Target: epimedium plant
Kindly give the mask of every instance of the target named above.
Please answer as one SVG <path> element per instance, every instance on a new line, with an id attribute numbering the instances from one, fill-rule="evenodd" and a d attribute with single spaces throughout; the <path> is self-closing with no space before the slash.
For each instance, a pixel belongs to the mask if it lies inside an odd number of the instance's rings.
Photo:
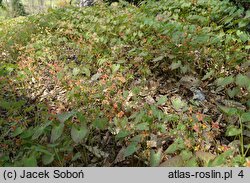
<path id="1" fill-rule="evenodd" d="M 249 34 L 246 29 L 249 22 L 249 11 L 245 12 L 226 1 L 213 0 L 208 2 L 201 0 L 191 2 L 186 0 L 176 1 L 163 1 L 142 3 L 139 8 L 125 3 L 114 4 L 107 6 L 102 4 L 81 9 L 72 7 L 53 10 L 47 13 L 0 22 L 0 38 L 1 64 L 0 73 L 2 90 L 6 91 L 7 95 L 1 94 L 1 143 L 0 162 L 2 166 L 36 166 L 103 165 L 102 159 L 111 158 L 113 163 L 119 163 L 126 159 L 137 157 L 144 166 L 246 166 L 249 146 L 246 136 L 249 132 L 249 78 L 248 74 L 249 50 Z M 152 102 L 145 103 L 143 94 L 146 87 L 146 81 L 157 74 L 178 79 L 180 74 L 195 73 L 205 82 L 214 82 L 216 92 L 225 92 L 231 100 L 240 100 L 241 109 L 218 105 L 228 125 L 225 132 L 225 136 L 239 138 L 240 151 L 234 150 L 217 143 L 216 139 L 221 134 L 219 125 L 213 122 L 212 116 L 207 116 L 193 111 L 194 106 L 180 98 L 169 98 L 165 96 Z M 130 85 L 140 78 L 141 82 L 135 87 Z M 62 99 L 54 97 L 53 92 L 57 95 L 61 95 Z M 166 104 L 171 106 L 166 113 Z M 62 90 L 57 92 L 55 85 Z M 12 83 L 7 88 L 6 83 Z M 44 90 L 37 91 L 45 86 Z"/>

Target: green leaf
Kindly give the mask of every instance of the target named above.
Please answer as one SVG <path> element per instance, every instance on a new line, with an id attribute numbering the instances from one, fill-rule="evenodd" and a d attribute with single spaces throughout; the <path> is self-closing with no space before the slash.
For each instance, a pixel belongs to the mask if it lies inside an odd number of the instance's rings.
<path id="1" fill-rule="evenodd" d="M 76 67 L 77 68 L 74 68 L 72 72 L 73 76 L 77 76 L 80 72 L 80 69 Z"/>
<path id="2" fill-rule="evenodd" d="M 181 155 L 183 160 L 185 160 L 185 161 L 190 159 L 193 155 L 192 152 L 191 152 L 187 150 L 182 150 L 180 154 Z"/>
<path id="3" fill-rule="evenodd" d="M 0 107 L 4 109 L 9 110 L 11 109 L 11 103 L 7 101 L 0 99 Z"/>
<path id="4" fill-rule="evenodd" d="M 50 151 L 48 151 L 46 147 L 39 145 L 34 145 L 30 148 L 35 152 L 41 152 L 45 154 L 49 154 L 47 155 L 51 154 Z"/>
<path id="5" fill-rule="evenodd" d="M 241 117 L 241 122 L 250 122 L 250 112 L 246 112 L 242 114 Z"/>
<path id="6" fill-rule="evenodd" d="M 196 157 L 192 157 L 192 158 L 186 161 L 185 164 L 186 167 L 198 167 L 198 163 L 197 162 Z"/>
<path id="7" fill-rule="evenodd" d="M 236 136 L 241 134 L 241 129 L 238 128 L 232 125 L 228 127 L 227 126 L 226 136 Z"/>
<path id="8" fill-rule="evenodd" d="M 73 157 L 71 161 L 75 161 L 79 159 L 80 157 L 81 159 L 82 154 L 81 156 L 81 152 L 77 152 Z"/>
<path id="9" fill-rule="evenodd" d="M 156 105 L 162 105 L 166 103 L 167 99 L 167 97 L 165 96 L 161 96 L 163 97 L 159 98 L 158 103 L 157 101 Z"/>
<path id="10" fill-rule="evenodd" d="M 108 119 L 104 118 L 100 118 L 96 119 L 93 123 L 93 126 L 96 128 L 98 128 L 102 130 L 103 130 L 107 127 L 108 123 Z"/>
<path id="11" fill-rule="evenodd" d="M 179 62 L 174 62 L 168 67 L 172 70 L 174 70 L 180 68 L 182 66 L 181 61 L 177 61 Z"/>
<path id="12" fill-rule="evenodd" d="M 112 70 L 113 75 L 115 73 L 119 70 L 120 66 L 120 64 L 113 64 L 111 68 Z"/>
<path id="13" fill-rule="evenodd" d="M 189 65 L 183 65 L 185 66 L 181 66 L 180 69 L 181 69 L 181 73 L 186 74 L 190 69 Z"/>
<path id="14" fill-rule="evenodd" d="M 138 124 L 135 126 L 136 130 L 140 130 L 141 131 L 145 130 L 149 130 L 149 124 L 147 123 L 142 123 Z"/>
<path id="15" fill-rule="evenodd" d="M 14 131 L 12 135 L 14 137 L 15 137 L 19 135 L 24 132 L 25 128 L 23 127 L 17 127 Z"/>
<path id="16" fill-rule="evenodd" d="M 158 151 L 156 152 L 153 150 L 150 151 L 150 165 L 151 167 L 155 167 L 159 166 L 161 160 L 162 154 L 162 149 L 158 149 Z"/>
<path id="17" fill-rule="evenodd" d="M 177 111 L 187 106 L 187 104 L 186 103 L 182 101 L 180 97 L 176 97 L 178 98 L 171 99 L 171 101 L 175 110 L 177 110 Z"/>
<path id="18" fill-rule="evenodd" d="M 38 139 L 43 133 L 46 127 L 50 125 L 51 125 L 52 121 L 47 121 L 46 123 L 42 124 L 42 125 L 37 127 L 34 129 L 35 133 L 33 135 L 31 139 L 34 140 Z"/>
<path id="19" fill-rule="evenodd" d="M 186 18 L 190 21 L 193 22 L 197 22 L 203 25 L 204 25 L 208 22 L 208 18 L 203 16 L 197 15 L 190 15 Z"/>
<path id="20" fill-rule="evenodd" d="M 247 149 L 250 149 L 250 144 L 246 145 L 243 146 Z"/>
<path id="21" fill-rule="evenodd" d="M 179 139 L 177 139 L 174 143 L 169 146 L 164 153 L 168 154 L 172 154 L 176 152 L 177 150 L 181 150 L 185 148 L 185 146 L 183 142 L 183 140 Z"/>
<path id="22" fill-rule="evenodd" d="M 249 40 L 249 38 L 248 34 L 245 33 L 245 32 L 238 30 L 236 32 L 237 36 L 241 39 L 242 42 L 245 42 Z"/>
<path id="23" fill-rule="evenodd" d="M 241 91 L 239 87 L 235 87 L 231 90 L 232 89 L 227 89 L 227 93 L 231 99 L 232 98 L 236 96 L 236 95 L 240 93 L 240 91 Z"/>
<path id="24" fill-rule="evenodd" d="M 249 109 L 250 107 L 250 101 L 249 99 L 246 103 L 248 107 Z"/>
<path id="25" fill-rule="evenodd" d="M 87 125 L 83 124 L 82 124 L 78 126 L 74 124 L 71 129 L 71 136 L 74 142 L 77 143 L 81 143 L 86 136 L 87 136 L 88 132 Z"/>
<path id="26" fill-rule="evenodd" d="M 248 78 L 248 77 L 241 74 L 238 74 L 236 77 L 236 84 L 241 87 L 246 87 L 247 88 L 250 84 L 250 78 Z"/>
<path id="27" fill-rule="evenodd" d="M 134 142 L 130 143 L 130 144 L 124 151 L 124 157 L 130 156 L 131 155 L 136 152 L 139 148 L 137 147 L 138 143 Z"/>
<path id="28" fill-rule="evenodd" d="M 102 58 L 97 60 L 98 65 L 102 65 L 108 61 L 106 58 Z"/>
<path id="29" fill-rule="evenodd" d="M 219 86 L 224 87 L 234 82 L 234 77 L 232 76 L 227 76 L 229 77 L 222 78 L 218 78 L 216 81 L 217 86 Z"/>
<path id="30" fill-rule="evenodd" d="M 37 167 L 37 161 L 35 157 L 36 156 L 29 156 L 31 157 L 23 158 L 22 162 L 23 162 L 24 167 Z"/>
<path id="31" fill-rule="evenodd" d="M 31 127 L 27 129 L 19 136 L 23 139 L 27 139 L 31 137 L 34 133 L 34 129 L 35 128 Z"/>
<path id="32" fill-rule="evenodd" d="M 163 60 L 165 56 L 160 56 L 158 57 L 153 59 L 152 62 L 157 62 Z"/>
<path id="33" fill-rule="evenodd" d="M 120 132 L 116 135 L 115 139 L 116 137 L 116 140 L 118 140 L 126 137 L 131 134 L 130 133 L 130 132 L 126 130 L 123 130 L 119 131 Z"/>
<path id="34" fill-rule="evenodd" d="M 238 110 L 235 108 L 228 107 L 220 105 L 218 105 L 219 109 L 226 114 L 230 116 L 237 115 L 238 114 Z"/>
<path id="35" fill-rule="evenodd" d="M 205 76 L 201 79 L 204 80 L 205 80 L 209 78 L 214 75 L 215 70 L 214 72 L 214 70 L 210 70 L 209 72 L 205 74 Z"/>
<path id="36" fill-rule="evenodd" d="M 51 136 L 51 142 L 54 143 L 59 137 L 60 139 L 61 134 L 62 135 L 64 127 L 64 124 L 62 123 L 58 123 L 60 124 L 56 124 L 52 127 Z"/>
<path id="37" fill-rule="evenodd" d="M 231 150 L 227 150 L 227 151 L 223 153 L 218 156 L 212 161 L 210 161 L 208 165 L 209 167 L 213 167 L 218 166 L 225 165 L 226 161 L 228 156 L 232 155 L 233 151 Z"/>
<path id="38" fill-rule="evenodd" d="M 131 142 L 136 142 L 137 143 L 141 142 L 141 140 L 143 137 L 144 136 L 140 134 L 138 135 L 137 135 L 130 139 Z"/>
<path id="39" fill-rule="evenodd" d="M 71 117 L 76 114 L 76 111 L 69 111 L 71 112 L 67 112 L 60 114 L 57 115 L 58 120 L 62 123 L 64 123 L 66 121 Z"/>
<path id="40" fill-rule="evenodd" d="M 54 154 L 50 153 L 52 154 L 44 154 L 42 157 L 42 161 L 44 165 L 48 165 L 54 161 Z"/>
<path id="41" fill-rule="evenodd" d="M 45 126 L 41 126 L 34 129 L 35 132 L 32 137 L 32 140 L 35 140 L 39 138 L 43 133 L 45 129 Z"/>
<path id="42" fill-rule="evenodd" d="M 80 122 L 82 124 L 87 122 L 85 121 L 87 121 L 85 117 L 82 113 L 78 112 L 77 114 L 77 118 Z"/>
<path id="43" fill-rule="evenodd" d="M 83 69 L 83 73 L 88 77 L 90 77 L 91 74 L 89 69 L 85 67 L 81 68 Z"/>

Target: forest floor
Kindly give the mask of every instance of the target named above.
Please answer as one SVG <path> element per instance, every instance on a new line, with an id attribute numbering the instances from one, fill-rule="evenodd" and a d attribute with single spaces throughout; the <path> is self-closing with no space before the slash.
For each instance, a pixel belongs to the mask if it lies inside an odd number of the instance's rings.
<path id="1" fill-rule="evenodd" d="M 66 7 L 41 14 L 0 21 L 0 166 L 250 166 L 249 150 L 250 146 L 250 74 L 249 33 L 248 29 L 250 12 L 239 8 L 228 2 L 215 0 L 207 2 L 199 1 L 162 1 L 143 4 L 139 7 L 124 3 L 114 3 L 109 6 L 103 4 L 84 8 Z"/>

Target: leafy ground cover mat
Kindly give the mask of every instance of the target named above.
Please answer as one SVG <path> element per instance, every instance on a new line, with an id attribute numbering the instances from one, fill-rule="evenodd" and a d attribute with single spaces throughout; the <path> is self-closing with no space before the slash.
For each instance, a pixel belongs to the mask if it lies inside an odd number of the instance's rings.
<path id="1" fill-rule="evenodd" d="M 249 96 L 250 86 L 249 31 L 250 11 L 235 6 L 228 1 L 182 0 L 175 1 L 162 0 L 155 2 L 151 1 L 143 2 L 137 7 L 125 2 L 113 3 L 109 6 L 101 3 L 95 6 L 82 8 L 68 7 L 52 10 L 47 13 L 0 21 L 0 166 L 250 166 L 249 150 L 250 146 L 250 101 Z"/>

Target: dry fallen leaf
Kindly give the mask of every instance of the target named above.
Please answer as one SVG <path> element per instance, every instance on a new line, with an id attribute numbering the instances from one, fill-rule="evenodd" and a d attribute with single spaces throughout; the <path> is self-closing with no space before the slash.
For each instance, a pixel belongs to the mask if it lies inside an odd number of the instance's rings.
<path id="1" fill-rule="evenodd" d="M 203 121 L 204 117 L 204 115 L 200 113 L 197 113 L 196 117 L 198 120 L 199 121 Z"/>
<path id="2" fill-rule="evenodd" d="M 116 77 L 117 79 L 123 83 L 127 82 L 126 81 L 126 78 L 122 76 L 118 76 L 120 77 Z"/>
<path id="3" fill-rule="evenodd" d="M 125 113 L 122 111 L 121 111 L 116 115 L 120 118 L 123 117 Z"/>
<path id="4" fill-rule="evenodd" d="M 116 157 L 115 161 L 114 162 L 115 164 L 121 162 L 125 160 L 124 154 L 124 150 L 127 148 L 123 147 L 119 152 Z"/>
<path id="5" fill-rule="evenodd" d="M 197 157 L 202 160 L 208 162 L 210 160 L 212 160 L 217 156 L 208 152 L 198 151 L 196 153 L 196 157 Z"/>

